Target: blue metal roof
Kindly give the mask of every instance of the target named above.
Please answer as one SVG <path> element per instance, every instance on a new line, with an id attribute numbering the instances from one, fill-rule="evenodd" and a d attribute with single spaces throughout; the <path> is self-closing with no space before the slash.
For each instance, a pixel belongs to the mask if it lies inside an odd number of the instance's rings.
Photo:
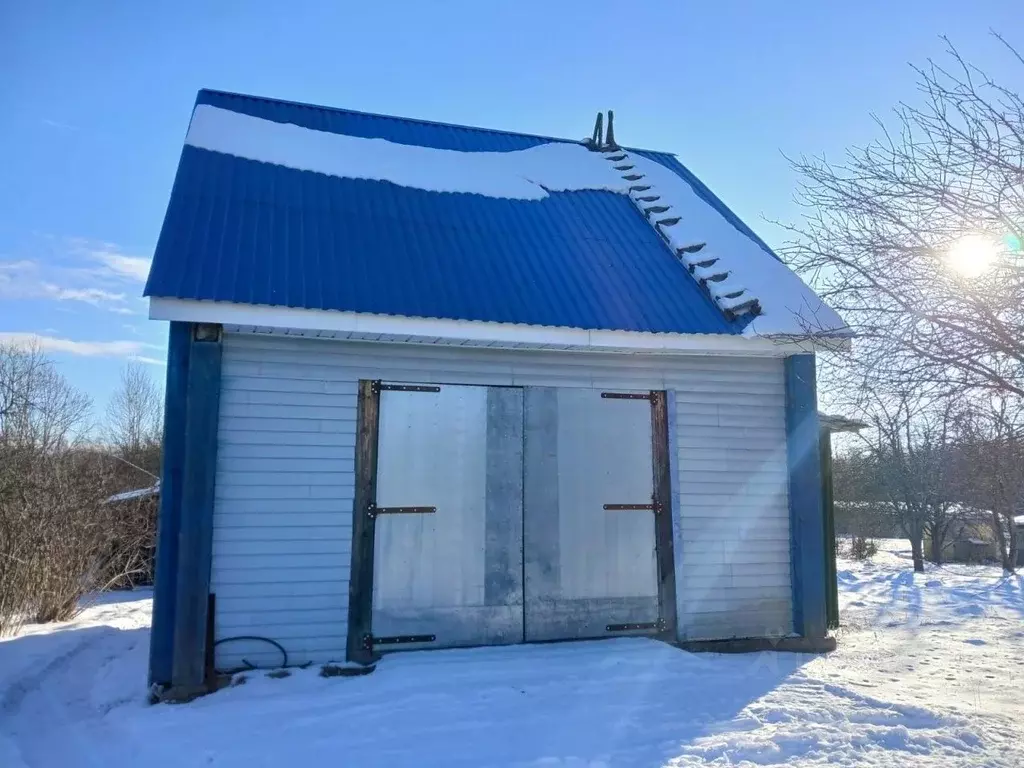
<path id="1" fill-rule="evenodd" d="M 184 146 L 145 293 L 149 296 L 432 318 L 476 320 L 591 329 L 693 333 L 739 333 L 746 320 L 728 321 L 625 195 L 602 191 L 556 192 L 541 200 L 501 199 L 466 193 L 441 193 L 399 186 L 391 182 L 331 177 Z M 313 129 L 415 145 L 471 152 L 517 151 L 558 139 L 410 120 L 202 90 L 196 102 Z M 724 213 L 740 229 L 768 249 L 670 154 L 641 152 L 685 177 L 706 200 Z"/>

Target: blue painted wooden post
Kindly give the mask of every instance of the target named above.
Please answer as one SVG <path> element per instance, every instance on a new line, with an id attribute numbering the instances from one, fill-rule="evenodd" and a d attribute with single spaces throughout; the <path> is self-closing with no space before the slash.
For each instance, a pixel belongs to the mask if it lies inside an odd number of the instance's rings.
<path id="1" fill-rule="evenodd" d="M 794 628 L 796 633 L 806 638 L 820 638 L 825 636 L 827 623 L 823 509 L 819 438 L 819 422 L 817 412 L 815 358 L 812 353 L 788 357 L 785 361 L 786 421 L 792 556 L 792 575 Z"/>
<path id="2" fill-rule="evenodd" d="M 186 391 L 191 330 L 188 323 L 172 322 L 169 329 L 168 360 L 166 376 L 162 466 L 158 521 L 156 561 L 149 667 L 149 684 L 170 685 L 172 672 L 173 644 L 181 489 L 185 435 Z"/>
<path id="3" fill-rule="evenodd" d="M 222 350 L 220 326 L 193 324 L 187 382 L 187 409 L 184 422 L 185 446 L 178 547 L 177 597 L 174 627 L 174 644 L 172 678 L 172 688 L 185 695 L 201 690 L 204 682 L 207 617 L 212 553 L 213 511 Z"/>

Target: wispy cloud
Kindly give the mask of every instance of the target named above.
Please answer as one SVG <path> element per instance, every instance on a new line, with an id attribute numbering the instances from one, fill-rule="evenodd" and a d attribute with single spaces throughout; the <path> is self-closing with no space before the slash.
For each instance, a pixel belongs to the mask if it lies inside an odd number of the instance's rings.
<path id="1" fill-rule="evenodd" d="M 90 252 L 91 256 L 117 275 L 123 277 L 141 282 L 147 279 L 150 266 L 150 260 L 145 258 L 130 256 L 115 251 L 103 250 L 95 250 Z"/>
<path id="2" fill-rule="evenodd" d="M 113 302 L 120 302 L 125 300 L 125 293 L 112 293 L 98 288 L 77 289 L 61 288 L 51 284 L 46 284 L 45 288 L 58 300 L 76 300 L 97 305 Z"/>
<path id="3" fill-rule="evenodd" d="M 49 283 L 45 283 L 41 285 L 43 297 L 50 298 L 60 301 L 78 301 L 119 314 L 137 314 L 125 305 L 126 299 L 125 293 L 115 293 L 97 288 L 85 288 L 81 289 L 65 288 Z"/>
<path id="4" fill-rule="evenodd" d="M 146 279 L 150 260 L 122 252 L 116 245 L 78 239 L 62 240 L 44 260 L 23 259 L 0 261 L 0 298 L 29 299 L 47 299 L 64 302 L 80 302 L 121 315 L 138 314 L 131 306 L 131 300 L 140 294 L 138 284 Z"/>
<path id="5" fill-rule="evenodd" d="M 124 357 L 137 359 L 142 362 L 162 364 L 162 361 L 152 357 L 143 357 L 142 352 L 160 348 L 156 345 L 130 340 L 94 341 L 84 341 L 26 332 L 0 332 L 0 343 L 5 343 L 20 347 L 38 347 L 47 352 L 59 352 L 88 357 Z"/>
<path id="6" fill-rule="evenodd" d="M 74 125 L 60 121 L 48 118 L 43 118 L 39 121 L 44 125 L 53 128 L 66 131 L 77 131 L 78 127 Z"/>

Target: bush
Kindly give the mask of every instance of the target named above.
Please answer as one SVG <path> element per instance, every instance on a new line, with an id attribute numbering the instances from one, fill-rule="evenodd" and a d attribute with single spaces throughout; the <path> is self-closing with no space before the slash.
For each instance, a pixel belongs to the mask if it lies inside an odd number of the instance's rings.
<path id="1" fill-rule="evenodd" d="M 88 399 L 74 390 L 39 350 L 0 345 L 0 634 L 12 633 L 24 622 L 66 620 L 75 614 L 82 594 L 98 587 L 106 566 L 103 553 L 112 527 L 105 499 L 113 492 L 115 479 L 110 461 L 82 441 L 90 408 Z"/>
<path id="2" fill-rule="evenodd" d="M 80 598 L 87 592 L 102 586 L 101 581 L 108 569 L 106 552 L 112 520 L 110 512 L 104 501 L 110 495 L 114 478 L 102 456 L 88 449 L 69 449 L 58 452 L 40 453 L 24 446 L 8 447 L 0 453 L 4 468 L 6 494 L 0 500 L 0 559 L 9 567 L 0 570 L 0 632 L 13 632 L 22 621 L 46 622 L 68 620 L 75 614 Z"/>
<path id="3" fill-rule="evenodd" d="M 849 558 L 858 561 L 862 561 L 870 559 L 877 553 L 878 549 L 877 545 L 873 540 L 863 536 L 853 536 L 850 542 Z"/>

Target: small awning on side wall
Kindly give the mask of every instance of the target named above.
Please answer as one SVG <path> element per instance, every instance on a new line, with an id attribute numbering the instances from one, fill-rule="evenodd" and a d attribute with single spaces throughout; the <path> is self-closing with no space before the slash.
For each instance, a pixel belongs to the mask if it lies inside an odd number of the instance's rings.
<path id="1" fill-rule="evenodd" d="M 844 432 L 857 432 L 867 427 L 866 423 L 845 417 L 827 414 L 819 412 L 819 420 L 821 427 L 833 433 Z"/>

